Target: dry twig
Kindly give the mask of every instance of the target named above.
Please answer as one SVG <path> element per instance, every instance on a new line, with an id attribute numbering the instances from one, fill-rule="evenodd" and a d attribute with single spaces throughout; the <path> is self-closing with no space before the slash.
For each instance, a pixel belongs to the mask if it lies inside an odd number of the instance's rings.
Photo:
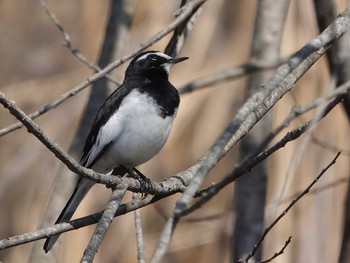
<path id="1" fill-rule="evenodd" d="M 286 209 L 284 209 L 280 215 L 266 228 L 265 229 L 261 237 L 257 242 L 252 251 L 241 261 L 239 262 L 243 262 L 245 263 L 249 261 L 249 260 L 255 253 L 271 229 L 285 216 L 288 212 L 303 196 L 307 194 L 310 190 L 318 181 L 325 173 L 329 168 L 335 164 L 337 160 L 341 153 L 342 152 L 338 152 L 336 156 L 333 159 L 326 167 L 322 169 L 318 176 L 307 186 L 303 192 L 288 205 Z"/>

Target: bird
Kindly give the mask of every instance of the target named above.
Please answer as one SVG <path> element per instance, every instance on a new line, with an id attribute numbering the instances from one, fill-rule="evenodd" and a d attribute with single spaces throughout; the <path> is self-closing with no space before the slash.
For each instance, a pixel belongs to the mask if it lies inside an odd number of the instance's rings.
<path id="1" fill-rule="evenodd" d="M 80 164 L 85 167 L 100 173 L 108 173 L 114 169 L 123 171 L 132 169 L 150 160 L 161 150 L 168 139 L 179 106 L 180 100 L 178 91 L 169 81 L 168 76 L 172 66 L 189 58 L 183 57 L 174 58 L 159 51 L 152 50 L 143 52 L 134 57 L 126 69 L 123 83 L 108 97 L 99 109 L 92 124 L 90 131 L 86 139 L 82 152 Z M 72 217 L 78 206 L 95 183 L 87 178 L 80 177 L 70 198 L 58 218 L 55 224 L 69 221 Z M 59 234 L 47 238 L 43 247 L 46 253 L 51 250 L 53 246 L 59 238 Z"/>

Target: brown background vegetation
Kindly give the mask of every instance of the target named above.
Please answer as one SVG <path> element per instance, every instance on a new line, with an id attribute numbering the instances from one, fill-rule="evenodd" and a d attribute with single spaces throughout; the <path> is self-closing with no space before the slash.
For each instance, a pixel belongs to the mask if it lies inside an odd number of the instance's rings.
<path id="1" fill-rule="evenodd" d="M 61 36 L 36 1 L 21 1 L 1 0 L 0 5 L 0 89 L 28 113 L 33 111 L 86 79 L 92 72 L 61 45 Z M 46 206 L 55 178 L 59 163 L 32 135 L 22 129 L 0 138 L 0 238 L 36 230 Z M 242 103 L 245 82 L 244 78 L 183 96 L 171 138 L 161 153 L 140 169 L 146 174 L 158 182 L 190 166 L 201 156 L 223 130 Z M 190 60 L 174 68 L 171 74 L 171 81 L 178 87 L 198 77 L 245 62 L 249 56 L 257 1 L 234 1 L 216 0 L 208 2 L 195 27 L 188 38 L 181 55 L 189 56 Z M 339 253 L 342 228 L 344 194 L 347 182 L 316 194 L 305 197 L 275 228 L 264 243 L 264 255 L 269 256 L 279 249 L 288 237 L 293 236 L 293 242 L 275 262 L 335 262 Z M 228 262 L 230 257 L 230 241 L 234 215 L 232 200 L 234 187 L 230 185 L 209 203 L 192 215 L 188 219 L 206 215 L 219 214 L 218 219 L 194 222 L 184 219 L 178 227 L 165 262 Z M 271 157 L 267 205 L 265 215 L 267 223 L 271 221 L 287 204 L 275 204 L 285 183 L 282 199 L 303 189 L 333 157 L 335 153 L 316 144 L 308 144 L 299 166 L 294 170 L 293 162 L 300 151 L 302 138 L 286 147 Z M 108 11 L 108 1 L 62 1 L 48 1 L 49 7 L 57 16 L 79 50 L 92 61 L 97 61 Z M 126 53 L 163 28 L 173 19 L 173 13 L 179 5 L 179 1 L 139 1 Z M 46 134 L 64 148 L 68 149 L 88 94 L 87 89 L 36 121 Z M 96 256 L 96 262 L 136 262 L 136 254 L 133 215 L 129 214 L 115 219 Z M 282 121 L 295 104 L 304 104 L 323 94 L 330 84 L 325 60 L 321 59 L 300 81 L 296 87 L 276 105 L 271 112 L 275 124 Z M 318 33 L 311 1 L 291 1 L 283 38 L 281 53 L 282 57 L 289 55 Z M 315 137 L 340 149 L 350 151 L 349 122 L 340 106 L 320 123 L 314 132 Z M 146 256 L 150 256 L 168 214 L 172 211 L 177 195 L 143 209 L 143 225 L 146 247 Z M 89 227 L 62 235 L 63 254 L 61 262 L 78 262 L 88 241 L 93 227 Z M 100 210 L 106 203 L 109 193 L 103 186 L 94 188 L 79 209 L 76 217 Z M 317 185 L 320 186 L 349 174 L 349 157 L 344 153 Z M 27 262 L 33 243 L 0 251 L 0 262 Z M 210 173 L 206 184 L 216 181 L 228 172 L 237 155 L 237 147 Z M 3 107 L 0 111 L 0 128 L 13 124 L 14 120 Z M 153 49 L 163 50 L 170 36 L 154 45 Z M 343 10 L 347 1 L 338 0 L 338 10 Z M 127 63 L 118 69 L 121 81 Z"/>

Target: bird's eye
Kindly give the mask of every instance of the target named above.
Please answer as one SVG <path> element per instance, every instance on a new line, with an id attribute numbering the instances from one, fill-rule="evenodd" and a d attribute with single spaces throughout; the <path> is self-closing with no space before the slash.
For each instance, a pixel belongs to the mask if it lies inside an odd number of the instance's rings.
<path id="1" fill-rule="evenodd" d="M 150 56 L 150 59 L 153 61 L 157 61 L 157 57 L 155 56 Z"/>

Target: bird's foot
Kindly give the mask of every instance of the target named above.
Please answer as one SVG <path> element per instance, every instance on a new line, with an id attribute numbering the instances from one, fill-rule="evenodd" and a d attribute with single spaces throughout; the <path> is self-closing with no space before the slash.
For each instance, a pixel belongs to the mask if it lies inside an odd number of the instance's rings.
<path id="1" fill-rule="evenodd" d="M 140 183 L 140 189 L 144 196 L 143 198 L 145 198 L 147 196 L 147 192 L 149 192 L 152 188 L 152 183 L 150 179 L 144 175 L 139 171 L 135 168 L 129 170 L 128 174 L 130 177 L 135 179 L 139 181 Z"/>

